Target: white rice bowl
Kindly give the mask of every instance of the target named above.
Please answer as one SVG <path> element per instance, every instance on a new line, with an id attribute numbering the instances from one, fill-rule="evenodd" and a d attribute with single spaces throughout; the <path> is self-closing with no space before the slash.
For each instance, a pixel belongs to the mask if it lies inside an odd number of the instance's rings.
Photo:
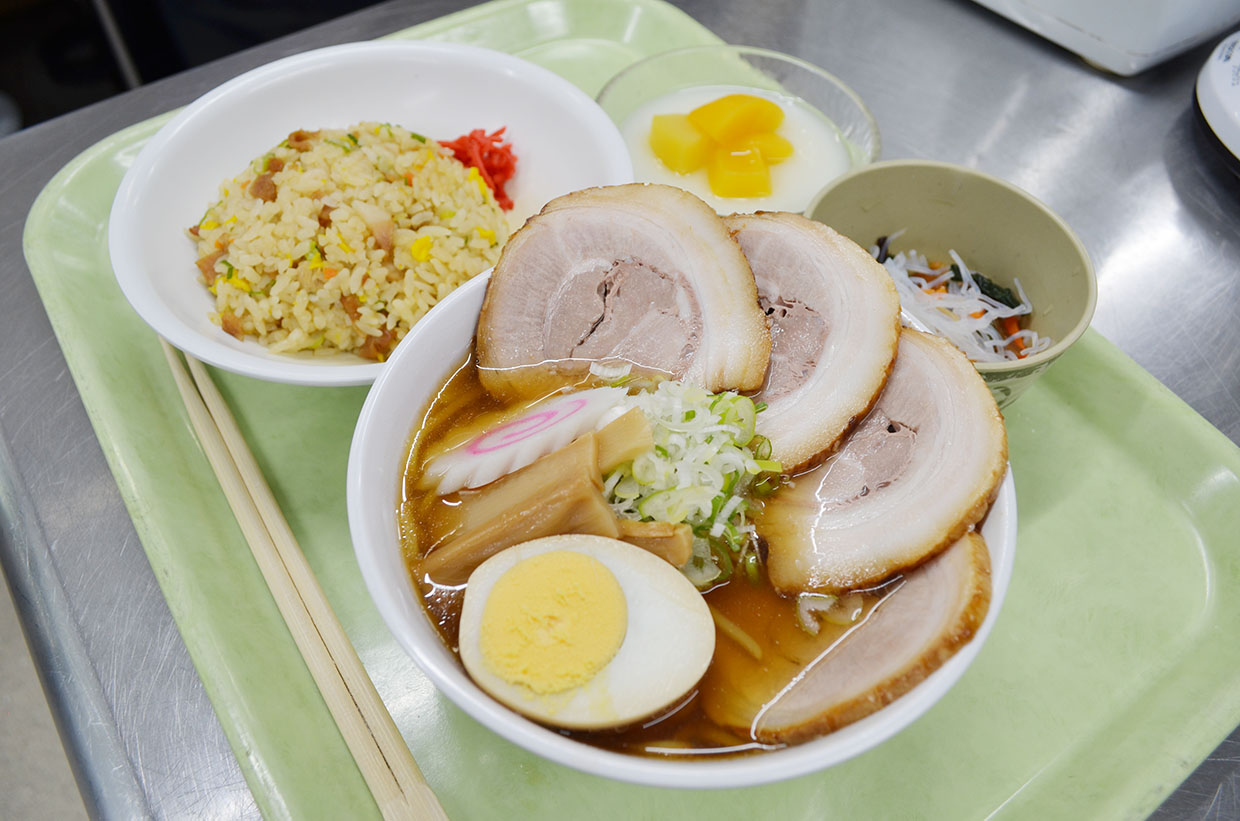
<path id="1" fill-rule="evenodd" d="M 349 44 L 308 52 L 261 67 L 220 86 L 181 111 L 146 144 L 126 174 L 114 202 L 108 236 L 112 265 L 123 293 L 144 321 L 176 347 L 219 368 L 266 380 L 307 385 L 356 385 L 372 383 L 384 366 L 351 353 L 323 353 L 329 323 L 306 308 L 305 347 L 295 340 L 280 346 L 299 353 L 282 353 L 248 335 L 238 340 L 221 328 L 218 294 L 211 294 L 195 262 L 202 256 L 185 230 L 202 222 L 206 208 L 221 198 L 220 184 L 234 178 L 296 130 L 344 129 L 363 122 L 390 123 L 438 140 L 450 140 L 479 127 L 490 133 L 502 127 L 518 158 L 516 174 L 507 186 L 515 208 L 505 213 L 507 231 L 517 227 L 552 198 L 580 188 L 632 181 L 631 163 L 618 129 L 588 96 L 561 77 L 521 59 L 482 48 L 454 44 L 392 41 Z M 464 242 L 485 253 L 493 246 L 485 231 L 495 230 L 497 250 L 502 230 L 485 229 Z M 361 279 L 352 266 L 339 291 L 325 291 L 322 302 L 338 304 L 344 288 Z M 243 307 L 260 313 L 274 304 Z M 408 320 L 415 320 L 418 308 L 411 304 Z M 315 347 L 318 330 L 325 338 Z"/>

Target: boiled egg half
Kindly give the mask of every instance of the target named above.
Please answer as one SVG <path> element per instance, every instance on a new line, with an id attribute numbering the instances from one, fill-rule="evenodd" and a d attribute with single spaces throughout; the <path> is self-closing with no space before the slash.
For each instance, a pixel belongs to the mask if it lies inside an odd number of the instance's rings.
<path id="1" fill-rule="evenodd" d="M 469 577 L 460 620 L 459 653 L 467 672 L 483 690 L 508 707 L 539 722 L 566 729 L 598 729 L 628 725 L 667 708 L 688 693 L 702 677 L 714 654 L 715 630 L 709 608 L 692 583 L 666 561 L 638 547 L 610 538 L 587 535 L 559 535 L 528 541 L 499 552 L 480 565 Z"/>

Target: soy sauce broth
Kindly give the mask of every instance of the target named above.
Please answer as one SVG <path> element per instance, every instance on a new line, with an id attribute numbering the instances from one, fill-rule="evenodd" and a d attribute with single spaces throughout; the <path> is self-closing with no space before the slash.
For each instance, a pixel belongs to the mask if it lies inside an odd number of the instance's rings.
<path id="1" fill-rule="evenodd" d="M 739 755 L 775 748 L 755 741 L 747 729 L 752 718 L 801 671 L 857 626 L 898 585 L 898 581 L 871 590 L 858 592 L 849 597 L 854 617 L 848 625 L 822 621 L 818 634 L 813 636 L 800 625 L 794 600 L 778 596 L 763 574 L 756 584 L 738 576 L 735 580 L 718 585 L 703 595 L 715 613 L 744 633 L 750 640 L 739 642 L 717 629 L 715 655 L 699 686 L 671 709 L 635 725 L 615 730 L 584 732 L 558 730 L 561 734 L 605 749 L 640 755 L 681 757 Z M 459 503 L 460 492 L 441 497 L 421 485 L 426 458 L 459 438 L 461 429 L 476 429 L 480 421 L 510 409 L 490 396 L 482 387 L 471 356 L 454 372 L 434 398 L 409 443 L 399 512 L 400 534 L 406 567 L 428 616 L 447 647 L 457 654 L 459 622 L 465 587 L 434 585 L 421 570 L 421 558 L 451 534 L 452 510 Z"/>

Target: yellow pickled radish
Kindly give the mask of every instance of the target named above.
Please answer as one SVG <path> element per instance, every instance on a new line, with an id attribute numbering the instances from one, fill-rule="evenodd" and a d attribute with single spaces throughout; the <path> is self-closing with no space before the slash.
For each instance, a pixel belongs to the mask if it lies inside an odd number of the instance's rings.
<path id="1" fill-rule="evenodd" d="M 681 114 L 662 114 L 653 116 L 649 141 L 654 154 L 672 171 L 682 174 L 690 173 L 702 167 L 706 162 L 713 147 L 711 140 L 702 132 L 691 124 L 687 115 Z"/>
<path id="2" fill-rule="evenodd" d="M 729 149 L 719 148 L 713 154 L 707 168 L 709 182 L 711 189 L 716 196 L 737 198 L 768 196 L 772 189 L 769 171 L 766 164 L 758 150 L 754 148 Z"/>
<path id="3" fill-rule="evenodd" d="M 688 115 L 688 121 L 721 145 L 732 145 L 753 134 L 775 131 L 783 120 L 785 114 L 779 105 L 767 99 L 747 94 L 729 94 L 692 110 Z"/>
<path id="4" fill-rule="evenodd" d="M 764 132 L 747 136 L 734 148 L 754 148 L 760 153 L 764 161 L 769 165 L 777 164 L 791 157 L 794 152 L 793 144 L 785 138 L 777 134 L 769 132 Z"/>

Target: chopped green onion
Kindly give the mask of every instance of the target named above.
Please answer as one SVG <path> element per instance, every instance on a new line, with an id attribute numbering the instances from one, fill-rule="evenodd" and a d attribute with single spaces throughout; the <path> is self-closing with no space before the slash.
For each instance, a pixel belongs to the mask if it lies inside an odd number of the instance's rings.
<path id="1" fill-rule="evenodd" d="M 710 542 L 711 551 L 721 572 L 722 578 L 728 578 L 732 575 L 733 569 L 733 563 L 730 550 L 714 541 Z"/>
<path id="2" fill-rule="evenodd" d="M 757 435 L 751 443 L 751 448 L 756 459 L 763 460 L 769 459 L 772 453 L 772 447 L 769 439 L 765 436 Z"/>
<path id="3" fill-rule="evenodd" d="M 751 489 L 751 494 L 758 498 L 764 498 L 771 495 L 778 487 L 777 478 L 769 474 L 752 484 Z"/>
<path id="4" fill-rule="evenodd" d="M 756 488 L 773 489 L 781 463 L 770 459 L 770 442 L 755 432 L 756 407 L 750 398 L 731 392 L 713 395 L 698 387 L 667 380 L 653 390 L 637 393 L 625 400 L 630 407 L 640 407 L 651 423 L 654 447 L 604 477 L 604 491 L 615 514 L 625 518 L 688 524 L 695 535 L 693 559 L 682 569 L 699 588 L 729 578 L 739 564 L 747 576 L 755 571 L 741 561 L 758 562 L 753 525 L 747 522 L 748 498 Z"/>
<path id="5" fill-rule="evenodd" d="M 748 581 L 752 584 L 757 584 L 760 580 L 760 559 L 757 553 L 753 551 L 746 551 L 742 558 L 741 563 Z"/>

